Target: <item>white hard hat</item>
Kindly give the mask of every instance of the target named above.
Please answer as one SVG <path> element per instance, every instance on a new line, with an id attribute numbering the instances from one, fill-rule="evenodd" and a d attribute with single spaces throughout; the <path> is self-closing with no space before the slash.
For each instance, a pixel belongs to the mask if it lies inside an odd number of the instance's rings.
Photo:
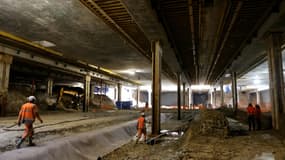
<path id="1" fill-rule="evenodd" d="M 36 100 L 35 96 L 29 96 L 28 99 L 29 103 L 30 102 L 36 101 Z"/>
<path id="2" fill-rule="evenodd" d="M 141 116 L 145 116 L 145 113 L 143 112 L 142 111 Z"/>

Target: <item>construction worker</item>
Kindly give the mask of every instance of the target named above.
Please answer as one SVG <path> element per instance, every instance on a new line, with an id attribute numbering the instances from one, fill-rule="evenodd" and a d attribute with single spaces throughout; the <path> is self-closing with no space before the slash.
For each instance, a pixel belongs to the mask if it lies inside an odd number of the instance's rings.
<path id="1" fill-rule="evenodd" d="M 142 112 L 140 117 L 138 118 L 137 127 L 137 138 L 136 142 L 137 144 L 140 139 L 142 134 L 144 135 L 144 143 L 146 140 L 146 127 L 145 114 L 146 113 Z"/>
<path id="2" fill-rule="evenodd" d="M 252 130 L 250 129 L 255 130 L 255 109 L 251 103 L 249 103 L 247 108 L 248 120 L 249 131 L 250 131 Z"/>
<path id="3" fill-rule="evenodd" d="M 257 126 L 257 130 L 260 130 L 261 128 L 261 110 L 259 105 L 257 103 L 255 106 L 255 118 Z"/>
<path id="4" fill-rule="evenodd" d="M 28 98 L 28 102 L 22 105 L 21 109 L 18 116 L 18 122 L 17 120 L 18 126 L 20 126 L 22 122 L 25 126 L 25 129 L 24 134 L 23 134 L 21 139 L 17 142 L 16 148 L 20 148 L 21 145 L 28 136 L 29 139 L 29 146 L 33 146 L 35 145 L 32 141 L 32 137 L 34 132 L 33 129 L 33 124 L 36 118 L 42 123 L 43 123 L 43 121 L 39 115 L 38 112 L 38 108 L 36 104 L 35 105 L 36 98 L 33 96 L 29 96 Z"/>

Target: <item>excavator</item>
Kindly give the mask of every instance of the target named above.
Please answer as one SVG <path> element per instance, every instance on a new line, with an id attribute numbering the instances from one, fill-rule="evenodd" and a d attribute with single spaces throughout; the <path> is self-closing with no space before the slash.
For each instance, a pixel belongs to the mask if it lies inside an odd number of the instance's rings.
<path id="1" fill-rule="evenodd" d="M 85 94 L 81 93 L 75 89 L 62 87 L 61 88 L 58 95 L 53 97 L 49 97 L 47 102 L 48 106 L 48 108 L 52 110 L 61 109 L 68 109 L 79 110 L 82 105 L 82 100 L 84 95 Z"/>

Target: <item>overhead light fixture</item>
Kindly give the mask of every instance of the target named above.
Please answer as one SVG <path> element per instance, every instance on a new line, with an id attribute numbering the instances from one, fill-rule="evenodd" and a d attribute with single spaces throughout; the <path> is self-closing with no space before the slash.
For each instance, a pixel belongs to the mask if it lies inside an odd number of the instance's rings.
<path id="1" fill-rule="evenodd" d="M 134 75 L 139 72 L 139 70 L 133 69 L 130 69 L 126 70 L 118 71 L 118 73 L 122 73 L 132 75 Z"/>
<path id="2" fill-rule="evenodd" d="M 228 73 L 224 75 L 226 76 L 224 77 L 230 77 L 232 75 Z"/>
<path id="3" fill-rule="evenodd" d="M 44 47 L 52 47 L 56 46 L 54 43 L 44 40 L 40 41 L 34 41 L 32 42 L 40 45 Z"/>
<path id="4" fill-rule="evenodd" d="M 194 90 L 209 90 L 211 88 L 210 85 L 191 85 L 191 89 Z"/>

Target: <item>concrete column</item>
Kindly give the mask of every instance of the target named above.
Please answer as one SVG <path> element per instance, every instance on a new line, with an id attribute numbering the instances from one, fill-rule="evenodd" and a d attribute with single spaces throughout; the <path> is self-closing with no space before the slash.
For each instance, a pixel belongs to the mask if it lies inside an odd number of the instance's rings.
<path id="1" fill-rule="evenodd" d="M 94 97 L 94 90 L 96 85 L 95 84 L 91 84 L 90 91 L 90 100 L 93 101 Z"/>
<path id="2" fill-rule="evenodd" d="M 224 104 L 224 95 L 223 86 L 223 82 L 220 83 L 221 95 L 221 102 L 220 106 L 223 106 Z"/>
<path id="3" fill-rule="evenodd" d="M 10 72 L 10 66 L 12 62 L 13 57 L 12 56 L 0 53 L 0 116 L 6 116 L 6 111 L 8 95 L 9 78 Z"/>
<path id="4" fill-rule="evenodd" d="M 52 96 L 53 92 L 53 86 L 54 82 L 53 79 L 49 78 L 48 79 L 47 92 L 48 96 Z"/>
<path id="5" fill-rule="evenodd" d="M 114 87 L 114 100 L 116 103 L 117 99 L 117 87 Z"/>
<path id="6" fill-rule="evenodd" d="M 140 94 L 140 89 L 138 85 L 137 89 L 137 93 L 136 91 L 137 95 L 137 108 L 139 108 Z"/>
<path id="7" fill-rule="evenodd" d="M 282 60 L 281 46 L 282 44 L 282 34 L 280 33 L 272 33 L 268 36 L 267 40 L 268 48 L 269 76 L 270 80 L 270 93 L 272 108 L 272 122 L 273 128 L 278 130 L 280 127 L 280 113 L 283 113 L 284 109 L 284 88 Z"/>
<path id="8" fill-rule="evenodd" d="M 149 105 L 150 104 L 152 103 L 152 91 L 150 90 L 148 90 L 148 101 L 147 99 Z"/>
<path id="9" fill-rule="evenodd" d="M 236 116 L 238 104 L 237 99 L 237 83 L 236 76 L 236 72 L 233 72 L 232 75 L 232 93 L 233 107 L 234 113 Z"/>
<path id="10" fill-rule="evenodd" d="M 117 101 L 121 102 L 120 101 L 122 100 L 121 96 L 122 86 L 119 82 L 117 85 Z"/>
<path id="11" fill-rule="evenodd" d="M 183 84 L 183 91 L 181 92 L 183 92 L 182 96 L 183 94 L 182 101 L 183 109 L 185 109 L 186 105 L 186 100 L 185 102 L 186 96 L 186 88 L 185 87 L 186 83 L 184 81 Z"/>
<path id="12" fill-rule="evenodd" d="M 214 105 L 216 108 L 216 88 L 214 88 L 214 98 L 213 96 L 214 100 Z"/>
<path id="13" fill-rule="evenodd" d="M 160 134 L 160 107 L 161 89 L 161 65 L 162 49 L 159 41 L 152 41 L 151 47 L 152 49 L 152 133 L 153 135 L 157 135 Z"/>
<path id="14" fill-rule="evenodd" d="M 99 103 L 100 107 L 102 107 L 103 93 L 104 93 L 103 88 L 103 81 L 101 78 L 100 85 L 100 99 Z"/>
<path id="15" fill-rule="evenodd" d="M 181 120 L 181 74 L 179 73 L 177 73 L 177 101 L 178 115 L 178 120 Z"/>
<path id="16" fill-rule="evenodd" d="M 189 110 L 190 108 L 190 96 L 189 98 L 190 94 L 190 88 L 187 88 L 186 99 L 186 103 L 188 107 Z"/>
<path id="17" fill-rule="evenodd" d="M 85 99 L 84 103 L 83 112 L 88 112 L 89 108 L 90 100 L 90 87 L 91 77 L 88 73 L 85 77 L 85 88 L 84 88 L 85 90 L 84 101 Z"/>
<path id="18" fill-rule="evenodd" d="M 209 91 L 210 97 L 210 104 L 213 105 L 213 100 L 214 102 L 213 98 L 214 96 L 214 91 L 213 93 L 210 89 Z"/>
<path id="19" fill-rule="evenodd" d="M 189 107 L 190 109 L 194 109 L 194 107 L 192 97 L 192 90 L 190 88 L 189 93 Z"/>
<path id="20" fill-rule="evenodd" d="M 257 89 L 256 92 L 256 103 L 260 105 L 261 100 L 260 99 L 260 93 Z"/>

